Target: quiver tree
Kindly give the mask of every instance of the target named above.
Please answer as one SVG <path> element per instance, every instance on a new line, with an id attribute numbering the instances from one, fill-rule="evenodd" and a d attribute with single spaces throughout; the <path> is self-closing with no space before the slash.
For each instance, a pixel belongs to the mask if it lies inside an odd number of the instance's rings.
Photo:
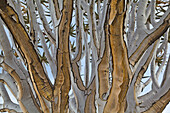
<path id="1" fill-rule="evenodd" d="M 0 60 L 0 92 L 3 102 L 0 103 L 0 112 L 22 112 L 37 113 L 41 112 L 48 113 L 63 113 L 67 112 L 72 113 L 123 113 L 144 112 L 149 113 L 162 112 L 170 100 L 170 58 L 168 52 L 168 44 L 170 41 L 169 35 L 170 15 L 169 2 L 165 0 L 1 0 L 0 7 L 0 45 L 1 49 Z"/>

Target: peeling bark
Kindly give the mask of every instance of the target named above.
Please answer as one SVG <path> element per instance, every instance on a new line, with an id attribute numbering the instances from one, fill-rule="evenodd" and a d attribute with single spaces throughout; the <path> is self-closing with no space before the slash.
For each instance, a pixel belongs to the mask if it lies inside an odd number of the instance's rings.
<path id="1" fill-rule="evenodd" d="M 170 91 L 169 91 L 164 95 L 156 102 L 151 106 L 153 107 L 151 107 L 146 111 L 142 113 L 154 113 L 158 112 L 156 113 L 161 113 L 165 108 L 168 103 L 169 103 L 170 99 Z"/>
<path id="2" fill-rule="evenodd" d="M 58 64 L 57 70 L 58 70 L 57 76 L 55 82 L 54 99 L 55 101 L 55 98 L 58 98 L 57 102 L 54 102 L 53 107 L 53 112 L 58 112 L 63 113 L 67 112 L 68 108 L 68 95 L 70 88 L 70 64 L 69 47 L 69 33 L 72 14 L 73 5 L 73 1 L 68 0 L 64 0 L 63 3 L 64 3 L 63 5 L 62 16 L 61 21 L 59 27 L 59 47 L 57 52 Z"/>
<path id="3" fill-rule="evenodd" d="M 124 0 L 120 0 L 116 5 L 118 6 L 117 16 L 116 17 L 113 21 L 110 26 L 110 41 L 111 51 L 113 59 L 114 64 L 113 65 L 113 75 L 112 73 L 113 81 L 111 91 L 106 104 L 104 111 L 104 113 L 108 113 L 113 112 L 111 113 L 121 112 L 119 113 L 124 112 L 125 106 L 125 98 L 128 87 L 129 82 L 128 71 L 129 67 L 128 66 L 127 49 L 125 43 L 123 39 L 123 30 L 124 16 L 125 12 L 123 11 L 124 9 Z M 111 7 L 111 12 L 115 12 L 115 9 Z"/>
<path id="4" fill-rule="evenodd" d="M 56 14 L 56 18 L 59 19 L 61 15 L 59 5 L 58 0 L 51 0 L 53 1 Z"/>
<path id="5" fill-rule="evenodd" d="M 99 96 L 100 98 L 105 100 L 106 93 L 108 92 L 110 86 L 109 85 L 109 66 L 110 54 L 110 50 L 108 32 L 108 25 L 105 30 L 106 31 L 105 34 L 105 38 L 106 36 L 105 41 L 105 47 L 104 54 L 100 63 L 98 67 L 99 84 Z"/>
<path id="6" fill-rule="evenodd" d="M 150 34 L 148 34 L 148 35 L 140 44 L 136 51 L 130 56 L 129 61 L 133 66 L 134 66 L 139 59 L 150 45 L 154 44 L 152 43 L 154 42 L 161 36 L 166 32 L 170 25 L 170 15 L 168 15 L 165 19 L 162 25 L 161 25 L 154 31 Z"/>
<path id="7" fill-rule="evenodd" d="M 165 107 L 170 101 L 170 81 L 169 75 L 170 71 L 170 59 L 167 64 L 168 34 L 170 15 L 169 17 L 170 8 L 168 7 L 169 3 L 165 1 L 163 2 L 152 0 L 63 0 L 1 0 L 0 7 L 0 92 L 4 101 L 0 106 L 0 111 L 14 112 L 47 113 L 120 113 L 142 112 L 147 113 L 162 112 Z M 9 91 L 3 87 L 5 83 L 16 99 L 19 104 L 13 103 L 6 92 Z M 151 91 L 142 95 L 144 88 L 150 83 L 152 83 Z M 160 70 L 164 70 L 163 80 L 159 81 L 159 75 L 162 75 Z M 145 75 L 150 64 L 151 64 L 151 73 Z M 148 77 L 145 83 L 142 82 Z M 47 19 L 52 20 L 48 23 Z M 48 69 L 51 68 L 51 74 Z"/>
<path id="8" fill-rule="evenodd" d="M 95 96 L 96 90 L 95 92 L 96 88 L 95 84 L 96 86 L 95 81 L 95 76 L 89 88 L 87 89 L 90 91 L 87 91 L 91 93 L 87 95 L 87 98 L 85 104 L 85 113 L 96 113 L 95 100 Z"/>
<path id="9" fill-rule="evenodd" d="M 28 66 L 29 73 L 32 75 L 35 80 L 37 86 L 42 95 L 49 101 L 52 96 L 52 91 L 50 82 L 47 77 L 44 71 L 42 71 L 43 69 L 42 64 L 41 64 L 35 49 L 34 48 L 30 41 L 29 37 L 21 23 L 19 22 L 17 14 L 14 11 L 10 6 L 6 4 L 6 6 L 1 7 L 0 14 L 3 20 L 11 32 L 15 41 L 19 47 L 24 59 L 26 59 L 26 62 Z M 15 15 L 16 21 L 12 18 L 10 17 L 14 15 Z M 46 88 L 45 90 L 42 88 Z M 34 73 L 32 72 L 33 70 L 34 72 Z"/>

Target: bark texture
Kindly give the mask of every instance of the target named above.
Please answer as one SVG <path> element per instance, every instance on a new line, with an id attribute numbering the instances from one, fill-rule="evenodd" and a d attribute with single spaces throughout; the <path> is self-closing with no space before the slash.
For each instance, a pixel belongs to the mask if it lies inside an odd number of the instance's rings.
<path id="1" fill-rule="evenodd" d="M 125 44 L 123 37 L 123 27 L 125 14 L 124 9 L 125 5 L 124 0 L 120 0 L 116 5 L 117 9 L 111 7 L 111 12 L 117 12 L 115 18 L 111 16 L 110 19 L 110 20 L 114 19 L 113 20 L 110 24 L 110 41 L 111 51 L 113 58 L 114 59 L 112 59 L 114 63 L 113 66 L 113 75 L 112 73 L 113 81 L 111 91 L 106 104 L 105 108 L 104 113 L 111 113 L 109 112 L 115 113 L 120 112 L 120 113 L 124 112 L 125 106 L 125 98 L 128 87 L 129 82 L 128 71 L 128 63 L 127 52 Z M 113 0 L 111 2 L 111 4 L 115 4 L 115 1 Z M 118 11 L 115 11 L 116 10 Z"/>
<path id="2" fill-rule="evenodd" d="M 60 113 L 66 113 L 68 110 L 68 92 L 69 94 L 71 84 L 70 79 L 70 64 L 69 47 L 69 35 L 70 25 L 72 17 L 73 4 L 73 0 L 64 0 L 63 3 L 63 7 L 61 21 L 59 27 L 59 47 L 57 51 L 58 69 L 57 78 L 56 76 L 55 84 L 54 97 L 53 112 Z M 56 99 L 57 97 L 57 101 L 55 101 Z"/>

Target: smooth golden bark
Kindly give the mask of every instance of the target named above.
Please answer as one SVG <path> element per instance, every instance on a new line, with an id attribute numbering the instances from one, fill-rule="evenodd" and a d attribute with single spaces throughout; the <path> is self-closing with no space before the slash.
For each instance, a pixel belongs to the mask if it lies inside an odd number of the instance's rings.
<path id="1" fill-rule="evenodd" d="M 18 18 L 18 17 L 17 13 L 13 10 L 13 8 L 8 5 L 6 0 L 1 0 L 2 4 L 0 6 L 0 15 L 3 20 L 7 26 L 13 36 L 15 43 L 21 55 L 25 61 L 25 63 L 27 66 L 31 79 L 32 80 L 35 91 L 39 98 L 42 108 L 44 112 L 49 112 L 48 108 L 47 108 L 45 103 L 43 97 L 48 100 L 51 101 L 52 99 L 52 85 L 45 72 L 44 71 L 41 63 L 37 53 L 32 43 L 31 42 L 29 37 L 25 29 L 22 25 Z"/>
<path id="2" fill-rule="evenodd" d="M 64 0 L 63 3 L 62 17 L 61 20 L 59 27 L 59 47 L 57 53 L 58 67 L 57 65 L 58 71 L 57 76 L 55 82 L 54 99 L 54 100 L 58 99 L 57 102 L 53 103 L 53 112 L 56 112 L 63 113 L 67 112 L 68 108 L 68 94 L 70 90 L 70 67 L 71 69 L 70 63 L 69 46 L 69 35 L 70 25 L 72 17 L 73 4 L 73 0 Z"/>
<path id="3" fill-rule="evenodd" d="M 117 11 L 116 17 L 115 17 L 110 26 L 110 41 L 111 51 L 113 58 L 114 65 L 113 66 L 113 75 L 112 73 L 113 81 L 111 91 L 107 102 L 104 111 L 104 113 L 123 113 L 125 108 L 125 98 L 128 87 L 129 82 L 128 73 L 129 72 L 128 69 L 129 69 L 128 64 L 127 52 L 125 44 L 123 37 L 123 30 L 124 16 L 125 12 L 123 11 L 124 9 L 124 0 L 120 0 L 116 5 L 117 9 Z M 111 8 L 111 12 L 116 12 L 116 11 L 112 11 L 112 10 L 116 10 L 116 9 L 111 7 Z M 114 4 L 116 2 L 113 0 L 111 2 L 111 4 Z M 112 19 L 112 16 L 109 18 Z"/>
<path id="4" fill-rule="evenodd" d="M 117 4 L 118 0 L 111 0 L 111 6 L 110 4 L 111 9 L 110 13 L 109 24 L 111 24 L 114 20 L 117 14 L 117 6 L 118 2 Z"/>
<path id="5" fill-rule="evenodd" d="M 106 94 L 109 89 L 109 69 L 110 53 L 110 46 L 108 34 L 108 26 L 105 26 L 105 37 L 106 35 L 105 43 L 105 47 L 104 54 L 100 63 L 98 67 L 99 84 L 99 96 L 101 99 L 105 99 L 104 98 Z"/>

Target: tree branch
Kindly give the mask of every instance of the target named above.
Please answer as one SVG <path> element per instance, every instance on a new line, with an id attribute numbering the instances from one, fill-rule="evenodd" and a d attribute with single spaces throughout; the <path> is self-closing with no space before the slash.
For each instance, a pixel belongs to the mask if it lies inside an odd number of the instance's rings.
<path id="1" fill-rule="evenodd" d="M 169 19 L 170 21 L 170 15 L 168 15 L 165 19 L 163 23 L 164 24 L 159 25 L 161 26 L 159 27 L 145 38 L 140 44 L 139 46 L 133 54 L 131 55 L 129 59 L 130 63 L 134 66 L 139 59 L 150 45 L 154 44 L 152 43 L 154 42 L 161 36 L 166 32 L 170 25 Z"/>
<path id="2" fill-rule="evenodd" d="M 23 54 L 23 58 L 26 59 L 26 64 L 27 62 L 29 72 L 32 77 L 32 81 L 35 81 L 37 86 L 33 86 L 36 87 L 38 87 L 38 89 L 43 97 L 47 99 L 47 100 L 51 100 L 52 96 L 52 85 L 48 78 L 43 70 L 42 64 L 41 64 L 35 49 L 34 48 L 34 47 L 30 42 L 29 36 L 28 35 L 24 28 L 18 19 L 15 20 L 10 17 L 11 15 L 15 15 L 15 17 L 18 18 L 17 14 L 14 11 L 7 3 L 3 3 L 6 5 L 0 6 L 0 15 L 7 26 L 12 34 L 15 40 L 15 41 L 18 45 L 21 50 L 19 51 Z M 6 0 L 2 0 L 4 1 Z"/>

